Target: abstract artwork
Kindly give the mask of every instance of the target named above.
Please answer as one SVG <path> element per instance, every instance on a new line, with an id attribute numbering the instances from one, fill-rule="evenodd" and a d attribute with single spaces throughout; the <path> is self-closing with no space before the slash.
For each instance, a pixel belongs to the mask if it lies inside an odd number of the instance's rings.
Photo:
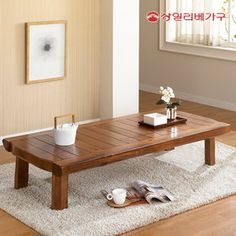
<path id="1" fill-rule="evenodd" d="M 26 23 L 26 84 L 36 83 L 55 80 L 64 79 L 66 75 L 66 21 L 52 21 L 48 22 L 40 22 Z"/>

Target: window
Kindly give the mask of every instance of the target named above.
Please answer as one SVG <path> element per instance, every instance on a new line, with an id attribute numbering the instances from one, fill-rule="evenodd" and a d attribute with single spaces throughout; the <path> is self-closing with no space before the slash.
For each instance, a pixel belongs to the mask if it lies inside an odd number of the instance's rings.
<path id="1" fill-rule="evenodd" d="M 224 39 L 226 43 L 225 45 L 231 47 L 231 46 L 236 48 L 236 1 L 234 0 L 224 0 L 224 2 L 222 8 L 223 12 L 225 12 L 228 17 L 228 18 L 225 23 L 225 34 Z"/>
<path id="2" fill-rule="evenodd" d="M 202 56 L 218 58 L 236 61 L 236 0 L 162 0 L 160 2 L 160 11 L 167 14 L 171 13 L 173 17 L 171 20 L 160 22 L 160 49 L 170 51 L 191 54 Z"/>

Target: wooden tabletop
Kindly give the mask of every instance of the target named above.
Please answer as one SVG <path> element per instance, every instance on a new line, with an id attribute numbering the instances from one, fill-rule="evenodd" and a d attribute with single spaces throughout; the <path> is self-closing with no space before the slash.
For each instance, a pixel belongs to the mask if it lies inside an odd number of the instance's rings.
<path id="1" fill-rule="evenodd" d="M 152 152 L 168 149 L 185 144 L 214 137 L 230 131 L 230 125 L 207 118 L 178 111 L 178 115 L 187 119 L 187 123 L 178 125 L 173 127 L 169 127 L 158 130 L 154 130 L 143 126 L 139 126 L 138 121 L 142 120 L 143 114 L 139 114 L 120 118 L 101 121 L 85 125 L 81 125 L 78 129 L 76 144 L 66 147 L 58 146 L 54 144 L 54 136 L 53 131 L 45 132 L 29 135 L 6 139 L 3 142 L 6 150 L 23 159 L 45 170 L 60 174 L 65 173 L 72 173 L 84 169 L 102 165 L 140 155 Z"/>

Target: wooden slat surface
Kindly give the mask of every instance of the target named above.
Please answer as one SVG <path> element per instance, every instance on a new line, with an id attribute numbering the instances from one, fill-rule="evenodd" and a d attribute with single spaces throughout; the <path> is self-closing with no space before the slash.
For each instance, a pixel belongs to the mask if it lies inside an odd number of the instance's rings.
<path id="1" fill-rule="evenodd" d="M 72 146 L 64 147 L 58 146 L 54 144 L 53 131 L 49 132 L 43 132 L 36 135 L 29 135 L 5 140 L 4 144 L 6 149 L 14 154 L 19 156 L 27 154 L 27 160 L 38 166 L 43 165 L 44 169 L 52 171 L 52 163 L 62 170 L 71 173 L 83 169 L 105 164 L 115 161 L 121 160 L 130 157 L 177 146 L 187 143 L 213 137 L 229 131 L 229 125 L 225 123 L 219 122 L 211 119 L 182 112 L 178 115 L 188 119 L 187 123 L 171 127 L 163 128 L 158 130 L 154 130 L 147 127 L 139 126 L 138 122 L 142 119 L 143 114 L 139 114 L 121 118 L 96 122 L 89 125 L 83 125 L 78 128 L 76 143 Z M 47 169 L 47 162 L 49 164 Z"/>
<path id="2" fill-rule="evenodd" d="M 138 134 L 119 127 L 117 127 L 109 123 L 105 124 L 102 124 L 98 126 L 104 130 L 108 130 L 114 132 L 112 133 L 120 134 L 124 136 L 132 138 L 136 140 L 144 140 L 145 138 L 146 137 L 141 134 Z"/>

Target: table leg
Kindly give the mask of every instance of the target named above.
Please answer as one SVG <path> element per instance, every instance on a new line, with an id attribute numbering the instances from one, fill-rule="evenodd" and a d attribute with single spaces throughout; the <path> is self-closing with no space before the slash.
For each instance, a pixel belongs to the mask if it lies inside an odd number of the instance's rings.
<path id="1" fill-rule="evenodd" d="M 212 138 L 205 140 L 205 163 L 208 165 L 215 165 L 215 138 Z"/>
<path id="2" fill-rule="evenodd" d="M 68 207 L 68 175 L 64 175 L 58 176 L 53 174 L 52 177 L 52 203 L 51 208 L 55 210 L 62 210 Z"/>
<path id="3" fill-rule="evenodd" d="M 16 157 L 15 174 L 15 189 L 18 189 L 23 188 L 28 186 L 29 168 L 29 163 L 17 157 Z"/>

